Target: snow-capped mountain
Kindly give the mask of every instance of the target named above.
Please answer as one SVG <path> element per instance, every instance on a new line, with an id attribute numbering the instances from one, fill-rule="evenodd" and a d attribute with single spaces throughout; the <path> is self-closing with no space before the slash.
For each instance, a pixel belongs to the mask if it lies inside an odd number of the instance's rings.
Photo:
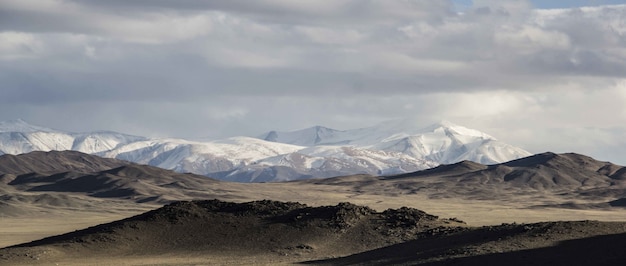
<path id="1" fill-rule="evenodd" d="M 196 142 L 178 139 L 157 139 L 134 142 L 108 151 L 96 154 L 104 157 L 115 158 L 155 166 L 180 172 L 190 172 L 199 174 L 210 175 L 214 173 L 232 171 L 237 168 L 255 163 L 262 159 L 295 152 L 304 148 L 304 147 L 287 144 L 269 142 L 253 138 L 243 137 L 234 137 L 229 139 L 207 142 Z"/>
<path id="2" fill-rule="evenodd" d="M 31 125 L 20 119 L 10 121 L 0 122 L 0 154 L 18 154 L 27 153 L 32 151 L 73 150 L 91 154 L 113 149 L 121 145 L 147 139 L 147 138 L 106 131 L 86 133 L 72 133 Z"/>
<path id="3" fill-rule="evenodd" d="M 433 167 L 440 164 L 469 160 L 487 164 L 503 162 L 531 155 L 522 149 L 503 143 L 484 133 L 447 122 L 438 123 L 425 128 L 406 120 L 389 121 L 372 127 L 350 130 L 337 130 L 319 126 L 292 132 L 270 132 L 258 138 L 238 137 L 212 141 L 191 141 L 179 139 L 152 139 L 113 132 L 72 133 L 30 125 L 22 120 L 0 122 L 0 153 L 17 154 L 33 151 L 71 150 L 155 166 L 180 172 L 188 172 L 205 175 L 224 180 L 246 182 L 282 181 L 309 178 L 322 178 L 342 175 L 359 174 L 386 175 L 410 172 Z"/>
<path id="4" fill-rule="evenodd" d="M 347 144 L 334 142 L 340 140 L 345 131 L 341 131 L 319 126 L 309 128 L 290 132 L 280 132 L 272 131 L 265 134 L 259 138 L 269 141 L 281 143 L 285 143 L 303 146 L 332 145 L 336 145 Z"/>
<path id="5" fill-rule="evenodd" d="M 443 121 L 421 129 L 411 120 L 395 120 L 382 123 L 372 127 L 342 131 L 321 127 L 316 127 L 290 132 L 280 132 L 272 131 L 260 137 L 266 140 L 289 144 L 304 143 L 315 146 L 321 145 L 342 146 L 348 146 L 371 150 L 401 153 L 416 158 L 438 163 L 448 164 L 466 160 L 478 162 L 484 164 L 494 164 L 532 155 L 524 150 L 499 141 L 493 137 L 482 132 L 457 125 L 447 121 Z"/>
<path id="6" fill-rule="evenodd" d="M 316 177 L 321 178 L 357 174 L 388 175 L 417 171 L 437 166 L 435 162 L 412 157 L 403 153 L 372 150 L 347 146 L 316 146 L 306 148 L 290 153 L 282 154 L 257 161 L 251 164 L 240 167 L 233 171 L 212 175 L 220 179 L 243 182 L 253 182 L 284 181 Z"/>

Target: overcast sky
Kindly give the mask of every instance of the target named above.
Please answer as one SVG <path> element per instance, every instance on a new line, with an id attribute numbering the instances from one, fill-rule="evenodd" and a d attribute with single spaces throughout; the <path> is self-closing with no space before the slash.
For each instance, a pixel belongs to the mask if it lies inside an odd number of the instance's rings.
<path id="1" fill-rule="evenodd" d="M 423 125 L 443 119 L 486 132 L 504 141 L 531 151 L 577 152 L 626 165 L 626 4 L 625 0 L 598 1 L 498 0 L 387 0 L 383 1 L 341 0 L 170 1 L 164 0 L 0 0 L 0 120 L 21 118 L 33 124 L 72 131 L 111 130 L 152 137 L 217 138 L 239 135 L 254 135 L 271 130 L 293 130 L 315 125 L 322 125 L 338 129 L 365 127 L 385 120 L 410 116 Z"/>

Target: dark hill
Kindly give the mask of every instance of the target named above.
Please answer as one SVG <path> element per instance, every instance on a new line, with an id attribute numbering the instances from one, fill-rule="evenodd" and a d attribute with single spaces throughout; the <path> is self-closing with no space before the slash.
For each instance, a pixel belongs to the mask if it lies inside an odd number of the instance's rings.
<path id="1" fill-rule="evenodd" d="M 509 183 L 519 187 L 528 187 L 539 190 L 552 189 L 556 190 L 589 187 L 608 186 L 615 184 L 614 180 L 623 180 L 626 175 L 626 168 L 606 162 L 602 162 L 586 156 L 572 153 L 564 154 L 557 154 L 548 152 L 499 164 L 489 166 L 467 161 L 449 165 L 443 165 L 430 169 L 402 175 L 388 177 L 387 180 L 430 177 L 436 176 L 449 179 L 454 177 L 458 180 L 467 184 L 472 183 L 490 184 Z"/>
<path id="2" fill-rule="evenodd" d="M 430 176 L 442 174 L 448 176 L 456 175 L 465 174 L 469 172 L 473 172 L 486 169 L 488 168 L 488 166 L 478 163 L 470 161 L 464 161 L 456 163 L 440 165 L 433 168 L 406 174 L 396 175 L 387 178 L 391 179 L 409 177 Z"/>
<path id="3" fill-rule="evenodd" d="M 392 176 L 387 179 L 426 177 L 432 176 L 449 177 L 458 177 L 458 181 L 469 183 L 495 184 L 500 183 L 511 183 L 518 187 L 528 187 L 541 190 L 548 189 L 556 190 L 588 187 L 609 186 L 614 185 L 616 180 L 622 180 L 626 174 L 626 168 L 606 162 L 602 162 L 586 156 L 572 153 L 565 154 L 543 153 L 500 164 L 486 166 L 471 162 L 461 162 L 456 164 L 439 166 L 435 168 L 399 176 Z"/>
<path id="4" fill-rule="evenodd" d="M 176 202 L 155 210 L 122 220 L 6 248 L 0 250 L 0 263 L 11 264 L 15 262 L 23 265 L 35 262 L 42 264 L 51 263 L 59 259 L 96 258 L 89 263 L 110 256 L 122 261 L 126 258 L 150 258 L 164 254 L 181 257 L 200 256 L 206 261 L 195 261 L 200 264 L 221 264 L 215 258 L 232 258 L 231 262 L 240 259 L 269 265 L 291 263 L 330 265 L 586 265 L 615 265 L 626 259 L 626 254 L 619 249 L 626 243 L 626 223 L 588 221 L 535 223 L 531 224 L 504 224 L 496 226 L 468 227 L 460 221 L 441 219 L 413 208 L 388 209 L 380 213 L 364 206 L 342 203 L 333 206 L 311 207 L 296 202 L 260 201 L 234 203 L 215 200 Z"/>
<path id="5" fill-rule="evenodd" d="M 437 233 L 430 237 L 421 238 L 341 258 L 305 262 L 306 264 L 323 265 L 569 265 L 621 265 L 626 259 L 626 255 L 623 251 L 623 247 L 626 243 L 626 223 L 622 222 L 616 223 L 589 221 L 575 221 L 571 222 L 548 222 L 529 224 L 503 224 L 499 226 L 490 226 Z"/>
<path id="6" fill-rule="evenodd" d="M 211 196 L 214 190 L 213 186 L 219 181 L 203 176 L 191 174 L 183 174 L 151 166 L 136 164 L 114 159 L 108 159 L 73 151 L 33 152 L 21 155 L 6 155 L 0 156 L 0 170 L 5 174 L 0 174 L 0 190 L 15 191 L 14 197 L 6 197 L 1 200 L 8 204 L 18 203 L 22 199 L 26 202 L 32 203 L 33 195 L 22 195 L 23 192 L 39 192 L 43 195 L 58 197 L 49 193 L 76 193 L 93 197 L 126 199 L 138 202 L 149 202 L 164 203 L 176 200 L 187 199 L 198 197 L 205 198 Z M 45 205 L 46 201 L 34 201 Z"/>
<path id="7" fill-rule="evenodd" d="M 52 151 L 48 152 L 36 151 L 24 154 L 16 155 L 5 154 L 0 156 L 0 175 L 5 174 L 11 174 L 18 175 L 32 173 L 48 174 L 66 172 L 70 171 L 86 173 L 101 171 L 123 166 L 131 163 L 115 159 L 104 158 L 73 151 Z"/>
<path id="8" fill-rule="evenodd" d="M 612 163 L 599 161 L 587 156 L 571 153 L 563 154 L 543 153 L 500 164 L 487 165 L 466 161 L 401 175 L 381 177 L 369 177 L 358 180 L 352 177 L 340 177 L 314 182 L 321 185 L 348 186 L 354 191 L 365 194 L 369 193 L 380 194 L 384 193 L 396 195 L 411 194 L 424 194 L 432 198 L 454 198 L 486 200 L 502 200 L 516 202 L 523 200 L 535 201 L 536 206 L 550 206 L 583 208 L 614 207 L 619 205 L 608 203 L 626 195 L 626 168 Z M 583 205 L 561 203 L 583 201 Z"/>
<path id="9" fill-rule="evenodd" d="M 7 184 L 22 191 L 35 192 L 68 192 L 79 193 L 89 196 L 103 198 L 116 198 L 129 199 L 139 202 L 153 201 L 163 203 L 182 198 L 188 198 L 198 191 L 211 192 L 211 186 L 219 181 L 207 177 L 190 174 L 182 174 L 171 171 L 149 166 L 127 165 L 112 169 L 92 173 L 66 172 L 49 175 L 33 174 L 19 175 Z"/>
<path id="10" fill-rule="evenodd" d="M 217 200 L 176 202 L 152 211 L 126 219 L 32 242 L 0 250 L 0 258 L 10 258 L 22 252 L 28 252 L 28 247 L 47 247 L 63 250 L 71 255 L 90 254 L 106 254 L 113 251 L 117 256 L 185 252 L 201 252 L 205 254 L 221 254 L 226 252 L 232 255 L 252 256 L 259 254 L 282 256 L 302 255 L 321 256 L 319 254 L 346 255 L 373 249 L 414 239 L 422 232 L 436 228 L 443 232 L 450 226 L 465 226 L 462 222 L 455 220 L 445 220 L 412 208 L 391 209 L 381 212 L 377 212 L 367 207 L 344 203 L 333 206 L 311 207 L 299 203 L 270 201 L 269 200 L 240 203 L 225 202 Z"/>

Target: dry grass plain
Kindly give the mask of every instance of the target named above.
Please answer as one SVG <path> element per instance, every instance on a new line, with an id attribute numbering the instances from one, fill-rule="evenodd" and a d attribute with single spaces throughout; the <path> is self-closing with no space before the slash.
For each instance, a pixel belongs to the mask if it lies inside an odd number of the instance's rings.
<path id="1" fill-rule="evenodd" d="M 626 210 L 620 208 L 583 210 L 555 208 L 529 208 L 522 200 L 518 203 L 478 200 L 440 199 L 430 199 L 424 195 L 375 195 L 354 193 L 335 186 L 304 185 L 297 183 L 282 183 L 280 184 L 229 184 L 233 190 L 225 196 L 225 200 L 241 202 L 263 199 L 270 199 L 282 201 L 297 201 L 311 206 L 330 205 L 348 201 L 358 205 L 367 205 L 379 211 L 406 206 L 413 207 L 443 218 L 455 217 L 467 222 L 469 226 L 496 225 L 503 223 L 529 223 L 543 221 L 593 220 L 606 221 L 626 221 Z M 351 255 L 339 252 L 335 253 L 331 252 L 311 254 L 304 252 L 282 256 L 274 254 L 259 254 L 252 256 L 244 254 L 195 252 L 176 252 L 161 254 L 119 254 L 114 251 L 107 253 L 98 252 L 92 254 L 83 250 L 78 253 L 71 253 L 67 249 L 43 248 L 30 248 L 27 252 L 28 256 L 11 260 L 9 265 L 292 265 L 307 261 L 326 260 Z M 26 216 L 8 217 L 0 217 L 0 231 L 2 246 L 6 246 L 60 234 L 128 217 L 159 206 L 153 205 L 125 205 L 115 201 L 107 206 L 104 200 L 100 210 L 89 210 L 54 208 L 41 209 L 39 214 L 33 209 Z M 333 265 L 338 262 L 331 261 L 327 264 Z M 232 187 L 240 186 L 239 190 Z"/>
<path id="2" fill-rule="evenodd" d="M 544 221 L 564 221 L 587 220 L 610 221 L 626 221 L 626 209 L 622 208 L 591 209 L 531 208 L 532 206 L 544 203 L 558 203 L 559 199 L 547 194 L 542 197 L 529 194 L 528 199 L 520 198 L 516 200 L 476 200 L 445 198 L 432 199 L 428 194 L 386 194 L 379 191 L 364 191 L 356 192 L 345 186 L 316 185 L 303 183 L 274 183 L 248 184 L 226 183 L 227 190 L 210 198 L 239 202 L 267 199 L 282 201 L 294 201 L 313 206 L 332 205 L 342 202 L 349 202 L 359 205 L 364 205 L 380 211 L 390 208 L 413 207 L 443 218 L 459 218 L 471 226 L 494 225 L 505 223 L 528 223 Z M 67 208 L 51 206 L 13 206 L 29 210 L 24 214 L 13 216 L 0 216 L 0 248 L 30 241 L 132 216 L 160 206 L 152 204 L 138 204 L 113 200 L 100 200 L 98 204 L 93 204 L 89 209 Z M 76 193 L 76 197 L 85 197 L 86 202 L 94 199 Z M 181 198 L 181 200 L 192 200 L 192 198 Z"/>

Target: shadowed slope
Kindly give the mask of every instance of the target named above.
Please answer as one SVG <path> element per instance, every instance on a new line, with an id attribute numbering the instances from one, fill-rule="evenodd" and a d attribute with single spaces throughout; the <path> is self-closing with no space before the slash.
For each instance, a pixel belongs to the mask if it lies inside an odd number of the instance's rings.
<path id="1" fill-rule="evenodd" d="M 6 204 L 14 204 L 20 202 L 44 206 L 50 204 L 54 206 L 72 205 L 79 206 L 76 196 L 83 195 L 100 198 L 116 198 L 130 200 L 137 202 L 154 202 L 163 203 L 175 200 L 194 198 L 196 194 L 205 196 L 213 191 L 213 185 L 219 181 L 203 176 L 188 174 L 183 174 L 151 166 L 141 165 L 114 159 L 108 159 L 73 151 L 67 151 L 59 152 L 36 152 L 20 155 L 6 155 L 0 156 L 0 171 L 4 172 L 0 177 L 0 189 L 7 193 L 0 199 Z M 64 192 L 79 193 L 72 196 L 55 194 Z M 36 195 L 29 192 L 36 192 L 41 193 Z"/>
<path id="2" fill-rule="evenodd" d="M 597 161 L 584 155 L 544 153 L 505 163 L 489 166 L 467 161 L 449 165 L 443 165 L 430 169 L 403 175 L 380 177 L 362 175 L 339 177 L 320 180 L 306 180 L 290 184 L 336 186 L 359 195 L 389 195 L 422 194 L 432 198 L 455 198 L 464 199 L 517 201 L 524 199 L 538 206 L 553 206 L 571 208 L 607 208 L 623 204 L 612 202 L 626 196 L 626 168 L 606 162 Z M 154 167 L 140 165 L 68 151 L 43 153 L 38 152 L 17 156 L 1 156 L 0 167 L 6 174 L 0 175 L 0 191 L 10 194 L 21 192 L 73 192 L 95 197 L 130 199 L 137 202 L 154 201 L 164 203 L 174 200 L 184 200 L 214 198 L 218 195 L 214 191 L 246 190 L 247 188 L 191 174 L 182 174 Z"/>
<path id="3" fill-rule="evenodd" d="M 500 264 L 523 265 L 562 265 L 581 264 L 606 265 L 626 259 L 619 247 L 626 243 L 626 223 L 587 221 L 565 222 L 548 222 L 529 224 L 503 224 L 498 226 L 468 227 L 456 220 L 441 219 L 413 208 L 388 209 L 380 213 L 364 206 L 343 203 L 333 206 L 311 207 L 296 202 L 260 201 L 237 203 L 209 200 L 204 201 L 178 202 L 126 219 L 6 248 L 0 250 L 0 262 L 22 264 L 62 261 L 70 262 L 87 257 L 93 259 L 91 263 L 110 256 L 122 261 L 128 258 L 150 258 L 164 254 L 181 257 L 201 257 L 200 264 L 220 264 L 219 258 L 234 261 L 238 260 L 273 265 L 277 263 L 296 263 L 328 265 L 495 265 Z"/>
<path id="4" fill-rule="evenodd" d="M 433 168 L 406 174 L 390 176 L 389 179 L 410 177 L 414 177 L 434 175 L 444 174 L 447 176 L 465 174 L 469 172 L 473 172 L 486 169 L 488 168 L 488 166 L 478 163 L 470 161 L 463 161 L 458 163 L 452 164 L 444 164 Z"/>
<path id="5" fill-rule="evenodd" d="M 324 265 L 620 265 L 626 258 L 626 254 L 622 253 L 622 248 L 626 241 L 626 223 L 611 223 L 591 221 L 578 221 L 574 222 L 549 222 L 530 224 L 507 224 L 477 228 L 466 228 L 433 233 L 430 236 L 345 257 L 332 259 L 306 262 L 307 264 Z"/>
<path id="6" fill-rule="evenodd" d="M 66 172 L 71 171 L 87 173 L 106 170 L 122 166 L 132 164 L 125 161 L 114 159 L 103 158 L 74 151 L 54 151 L 46 152 L 37 151 L 18 155 L 11 155 L 7 154 L 0 156 L 0 174 L 13 174 L 18 175 L 32 173 L 38 173 L 45 174 Z"/>
<path id="7" fill-rule="evenodd" d="M 550 206 L 572 208 L 607 208 L 621 205 L 617 203 L 608 203 L 626 195 L 626 168 L 607 162 L 598 161 L 586 156 L 572 153 L 566 154 L 543 153 L 505 163 L 492 165 L 484 165 L 468 161 L 442 166 L 407 174 L 379 177 L 339 177 L 322 180 L 307 181 L 308 183 L 348 187 L 360 195 L 373 194 L 386 194 L 395 195 L 418 194 L 427 195 L 431 198 L 441 198 L 483 200 L 499 200 L 515 202 L 523 201 L 543 207 Z"/>
<path id="8" fill-rule="evenodd" d="M 478 189 L 491 187 L 508 188 L 542 191 L 587 193 L 587 196 L 601 196 L 600 192 L 615 189 L 623 190 L 625 185 L 622 181 L 626 168 L 606 162 L 598 161 L 586 156 L 572 153 L 566 154 L 543 153 L 505 163 L 487 166 L 469 162 L 463 162 L 451 165 L 446 165 L 406 175 L 388 177 L 387 180 L 401 179 L 406 180 L 430 177 L 436 177 L 454 184 L 449 190 L 462 187 L 466 188 L 470 187 Z"/>
<path id="9" fill-rule="evenodd" d="M 444 220 L 415 209 L 407 208 L 377 212 L 367 207 L 344 203 L 333 206 L 311 207 L 299 203 L 270 201 L 266 200 L 243 203 L 234 203 L 215 200 L 208 201 L 176 202 L 152 211 L 126 219 L 32 242 L 0 250 L 0 258 L 15 258 L 33 248 L 53 248 L 71 256 L 90 254 L 95 256 L 115 253 L 118 256 L 144 254 L 178 253 L 201 252 L 205 254 L 227 254 L 231 256 L 254 256 L 258 254 L 276 256 L 309 256 L 346 255 L 413 239 L 423 231 L 442 226 L 464 226 L 460 221 Z"/>
<path id="10" fill-rule="evenodd" d="M 211 192 L 213 184 L 220 182 L 207 177 L 190 174 L 180 174 L 175 172 L 154 167 L 129 164 L 125 166 L 98 172 L 89 173 L 69 172 L 60 173 L 47 176 L 36 174 L 21 175 L 14 178 L 8 185 L 18 188 L 23 191 L 36 192 L 73 192 L 100 198 L 116 198 L 131 199 L 138 202 L 154 201 L 161 202 L 167 202 L 190 197 L 196 191 Z"/>
<path id="11" fill-rule="evenodd" d="M 589 187 L 601 185 L 611 185 L 614 181 L 623 179 L 626 171 L 624 167 L 605 162 L 598 161 L 586 156 L 572 153 L 566 154 L 544 153 L 500 164 L 487 166 L 467 161 L 449 165 L 443 165 L 430 169 L 409 174 L 388 177 L 388 179 L 410 178 L 435 176 L 446 177 L 457 177 L 464 182 L 478 181 L 484 183 L 498 183 L 507 182 L 512 183 L 519 187 L 526 186 L 537 189 L 562 189 L 568 187 Z"/>

